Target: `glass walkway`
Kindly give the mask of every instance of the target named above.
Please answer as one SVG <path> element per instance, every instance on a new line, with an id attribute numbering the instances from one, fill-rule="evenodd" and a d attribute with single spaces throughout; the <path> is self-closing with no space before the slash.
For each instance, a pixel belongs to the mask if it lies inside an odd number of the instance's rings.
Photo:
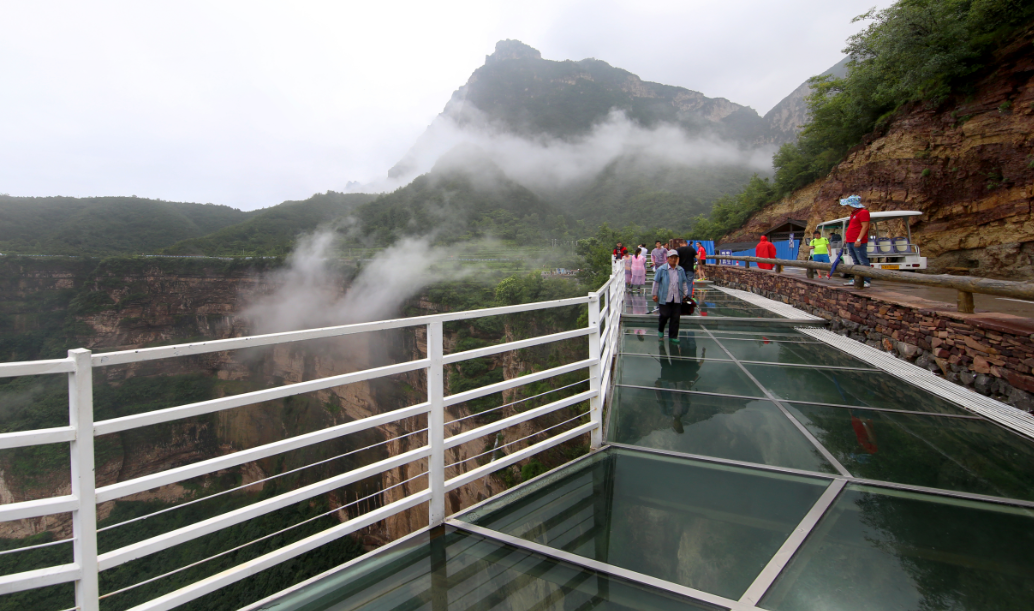
<path id="1" fill-rule="evenodd" d="M 254 608 L 283 610 L 422 609 L 434 610 L 749 609 L 817 611 L 1026 609 L 1034 602 L 1034 442 L 805 333 L 771 311 L 715 289 L 699 291 L 700 314 L 684 319 L 679 343 L 659 338 L 650 317 L 653 304 L 640 296 L 628 297 L 605 448 L 471 508 L 433 531 L 418 533 Z"/>

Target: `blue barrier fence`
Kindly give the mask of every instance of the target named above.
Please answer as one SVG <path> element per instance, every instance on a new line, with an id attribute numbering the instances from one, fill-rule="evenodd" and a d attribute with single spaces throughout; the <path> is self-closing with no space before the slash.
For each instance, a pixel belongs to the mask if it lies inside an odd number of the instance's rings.
<path id="1" fill-rule="evenodd" d="M 800 245 L 800 241 L 795 240 L 793 249 L 787 241 L 783 241 L 775 242 L 776 252 L 776 259 L 796 260 Z M 732 252 L 723 250 L 718 254 L 726 254 L 732 256 L 756 256 L 756 252 L 754 248 L 745 250 Z M 724 265 L 729 265 L 757 267 L 757 264 L 752 262 L 732 261 L 723 260 L 719 262 Z M 708 254 L 713 254 L 713 250 L 708 250 Z"/>

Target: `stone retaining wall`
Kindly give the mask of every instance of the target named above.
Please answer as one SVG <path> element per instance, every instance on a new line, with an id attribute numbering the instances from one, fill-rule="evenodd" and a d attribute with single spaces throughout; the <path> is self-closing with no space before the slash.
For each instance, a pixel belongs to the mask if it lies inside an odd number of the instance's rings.
<path id="1" fill-rule="evenodd" d="M 998 313 L 961 314 L 951 305 L 921 300 L 894 293 L 892 287 L 860 291 L 856 289 L 807 279 L 802 276 L 729 266 L 708 266 L 707 277 L 722 286 L 748 291 L 788 304 L 830 321 L 832 331 L 894 354 L 955 382 L 1029 412 L 1034 410 L 1034 320 Z"/>

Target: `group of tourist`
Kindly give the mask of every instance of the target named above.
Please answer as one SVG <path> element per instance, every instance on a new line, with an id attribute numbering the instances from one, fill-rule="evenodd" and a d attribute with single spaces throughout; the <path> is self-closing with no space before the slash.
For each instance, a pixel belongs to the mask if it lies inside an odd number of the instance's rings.
<path id="1" fill-rule="evenodd" d="M 624 263 L 626 290 L 634 294 L 645 294 L 647 255 L 654 271 L 654 279 L 651 292 L 652 300 L 657 303 L 659 316 L 658 337 L 662 339 L 667 325 L 670 341 L 678 344 L 679 322 L 684 304 L 690 303 L 694 279 L 703 279 L 707 253 L 703 245 L 699 241 L 693 247 L 685 240 L 673 239 L 666 245 L 657 239 L 654 250 L 648 252 L 645 244 L 636 245 L 632 253 L 619 241 L 613 251 L 613 258 Z"/>
<path id="2" fill-rule="evenodd" d="M 854 265 L 871 266 L 866 249 L 869 238 L 870 214 L 863 204 L 860 196 L 853 195 L 840 200 L 840 206 L 850 206 L 852 210 L 849 219 L 841 255 L 846 252 L 851 258 Z M 810 255 L 812 261 L 830 263 L 829 250 L 831 243 L 830 239 L 823 237 L 820 231 L 815 230 L 809 245 L 811 250 Z M 755 249 L 755 257 L 773 259 L 777 257 L 775 245 L 762 235 Z M 760 269 L 771 270 L 775 265 L 768 263 L 756 263 Z M 839 242 L 840 236 L 833 233 L 834 241 Z M 871 286 L 868 278 L 863 282 L 866 287 Z M 845 285 L 854 284 L 852 280 L 845 283 Z"/>

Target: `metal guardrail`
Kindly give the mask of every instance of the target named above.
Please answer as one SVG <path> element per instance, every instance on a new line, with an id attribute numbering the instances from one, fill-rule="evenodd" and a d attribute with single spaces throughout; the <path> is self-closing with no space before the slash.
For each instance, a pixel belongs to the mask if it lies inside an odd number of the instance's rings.
<path id="1" fill-rule="evenodd" d="M 445 493 L 588 432 L 594 449 L 602 445 L 602 413 L 617 347 L 624 298 L 623 269 L 615 264 L 607 284 L 586 297 L 180 345 L 95 354 L 85 349 L 70 350 L 67 358 L 0 364 L 0 377 L 67 374 L 69 383 L 69 426 L 0 434 L 0 449 L 69 442 L 71 449 L 71 490 L 69 495 L 0 505 L 0 522 L 71 512 L 73 529 L 73 563 L 0 576 L 0 595 L 74 581 L 77 610 L 99 611 L 100 595 L 98 573 L 418 460 L 428 459 L 428 488 L 137 606 L 132 611 L 159 611 L 173 608 L 418 505 L 429 503 L 429 526 L 441 525 L 446 519 Z M 424 326 L 427 334 L 427 358 L 123 417 L 94 422 L 92 377 L 94 367 L 99 367 L 386 330 Z M 94 437 L 420 369 L 427 374 L 427 401 L 401 409 L 98 488 L 95 477 Z M 97 503 L 106 502 L 426 413 L 428 444 L 323 480 L 106 553 L 98 553 Z M 584 328 L 444 355 L 444 322 L 587 304 L 589 324 Z M 588 337 L 587 359 L 452 395 L 444 394 L 444 365 L 577 337 Z M 445 407 L 584 368 L 588 370 L 588 390 L 446 438 Z M 446 480 L 445 450 L 584 401 L 590 401 L 589 421 Z"/>
<path id="2" fill-rule="evenodd" d="M 958 291 L 957 304 L 959 313 L 974 313 L 973 293 L 993 295 L 1023 299 L 1034 299 L 1034 283 L 991 279 L 974 277 L 884 270 L 866 266 L 839 264 L 836 271 L 854 276 L 855 286 L 864 289 L 864 278 L 868 278 L 942 288 L 954 289 Z M 816 270 L 829 271 L 833 265 L 827 263 L 742 256 L 718 255 L 708 255 L 706 259 L 741 261 L 772 264 L 776 266 L 774 272 L 781 273 L 783 267 L 794 267 L 808 269 L 807 278 L 814 278 Z"/>

